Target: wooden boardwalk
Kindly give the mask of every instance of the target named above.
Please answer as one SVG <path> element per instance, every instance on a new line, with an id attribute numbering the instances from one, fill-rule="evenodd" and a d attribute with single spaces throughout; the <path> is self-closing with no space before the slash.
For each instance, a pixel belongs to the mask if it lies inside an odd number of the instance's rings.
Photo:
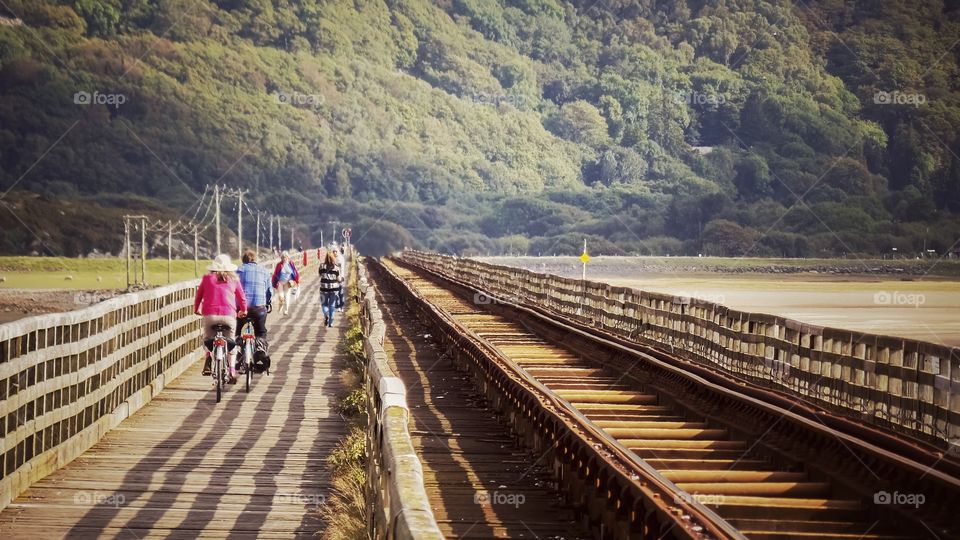
<path id="1" fill-rule="evenodd" d="M 341 388 L 337 347 L 345 320 L 339 319 L 334 328 L 322 328 L 318 316 L 316 273 L 305 269 L 303 294 L 288 316 L 272 314 L 268 323 L 274 366 L 271 376 L 256 376 L 249 395 L 244 392 L 242 382 L 228 388 L 221 403 L 216 404 L 211 379 L 200 375 L 202 362 L 198 362 L 147 405 L 75 461 L 34 485 L 0 514 L 0 538 L 81 538 L 104 537 L 138 539 L 148 537 L 285 538 L 315 536 L 322 524 L 316 510 L 328 494 L 329 481 L 324 461 L 344 430 L 344 424 L 334 409 L 335 396 Z"/>

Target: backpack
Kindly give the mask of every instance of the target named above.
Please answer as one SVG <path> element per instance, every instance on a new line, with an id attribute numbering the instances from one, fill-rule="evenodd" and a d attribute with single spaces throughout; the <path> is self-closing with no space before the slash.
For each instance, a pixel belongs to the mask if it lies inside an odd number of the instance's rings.
<path id="1" fill-rule="evenodd" d="M 265 337 L 256 337 L 254 344 L 254 357 L 253 368 L 255 373 L 268 373 L 271 365 L 271 360 L 269 354 L 269 345 Z"/>

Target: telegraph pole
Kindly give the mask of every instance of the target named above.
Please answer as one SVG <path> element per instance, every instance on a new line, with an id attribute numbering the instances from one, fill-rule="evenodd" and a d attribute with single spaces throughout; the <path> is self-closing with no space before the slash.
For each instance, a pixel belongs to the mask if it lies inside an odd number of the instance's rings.
<path id="1" fill-rule="evenodd" d="M 173 225 L 172 221 L 168 221 L 168 263 L 167 268 L 168 280 L 168 284 L 172 283 L 171 279 L 172 263 L 172 241 Z"/>
<path id="2" fill-rule="evenodd" d="M 278 216 L 277 219 L 277 245 L 278 251 L 282 251 L 282 235 L 280 218 Z"/>
<path id="3" fill-rule="evenodd" d="M 246 191 L 242 190 L 238 190 L 238 229 L 237 233 L 238 237 L 238 259 L 242 260 L 243 254 L 242 225 L 243 203 L 243 196 Z"/>
<path id="4" fill-rule="evenodd" d="M 193 248 L 194 254 L 194 263 L 195 277 L 199 277 L 198 262 L 199 255 L 198 252 L 198 227 L 194 224 L 194 250 Z"/>
<path id="5" fill-rule="evenodd" d="M 274 216 L 270 214 L 269 243 L 269 247 L 272 255 L 274 246 Z"/>
<path id="6" fill-rule="evenodd" d="M 220 197 L 221 195 L 219 185 L 214 186 L 215 223 L 216 221 L 216 255 L 221 254 L 221 238 L 220 215 Z"/>
<path id="7" fill-rule="evenodd" d="M 125 254 L 126 252 L 126 273 L 127 289 L 129 289 L 131 284 L 131 254 L 129 217 L 124 215 Z"/>
<path id="8" fill-rule="evenodd" d="M 131 285 L 146 284 L 146 258 L 147 254 L 146 233 L 146 223 L 147 217 L 142 215 L 124 215 L 125 248 L 126 254 L 127 278 L 128 289 Z M 133 220 L 138 220 L 141 234 L 141 241 L 140 248 L 141 252 L 139 265 L 135 264 L 133 260 L 131 231 L 136 227 Z M 138 274 L 138 265 L 139 267 L 139 277 Z"/>
<path id="9" fill-rule="evenodd" d="M 256 217 L 256 235 L 255 250 L 259 256 L 260 250 L 260 213 L 258 210 Z"/>
<path id="10" fill-rule="evenodd" d="M 147 259 L 146 229 L 146 218 L 141 216 L 141 262 L 142 266 L 141 275 L 144 287 L 147 283 L 146 273 Z"/>

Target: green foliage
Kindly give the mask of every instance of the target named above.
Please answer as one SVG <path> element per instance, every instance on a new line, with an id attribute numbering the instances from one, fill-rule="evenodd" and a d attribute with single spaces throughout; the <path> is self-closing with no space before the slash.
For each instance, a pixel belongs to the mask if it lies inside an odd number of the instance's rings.
<path id="1" fill-rule="evenodd" d="M 87 35 L 93 36 L 106 37 L 112 36 L 116 31 L 121 20 L 120 7 L 114 1 L 92 0 L 73 0 L 72 5 L 76 13 L 84 19 L 86 23 Z"/>
<path id="2" fill-rule="evenodd" d="M 703 244 L 704 250 L 707 255 L 728 257 L 749 254 L 756 241 L 756 235 L 753 231 L 744 228 L 738 224 L 727 220 L 719 219 L 708 222 L 701 237 Z"/>
<path id="3" fill-rule="evenodd" d="M 346 417 L 352 417 L 364 414 L 366 410 L 367 402 L 367 396 L 365 391 L 361 388 L 355 388 L 339 400 L 338 405 L 338 413 Z"/>
<path id="4" fill-rule="evenodd" d="M 0 251 L 10 253 L 42 252 L 46 241 L 55 252 L 117 251 L 119 239 L 110 209 L 91 213 L 95 231 L 71 220 L 68 206 L 93 194 L 129 192 L 161 200 L 164 207 L 186 208 L 202 185 L 220 180 L 251 189 L 250 200 L 273 214 L 293 215 L 316 231 L 330 219 L 351 223 L 360 249 L 374 256 L 410 246 L 462 253 L 576 250 L 584 235 L 612 244 L 611 251 L 696 253 L 707 243 L 737 255 L 733 237 L 758 236 L 749 248 L 759 252 L 823 255 L 875 251 L 891 237 L 905 242 L 905 251 L 920 250 L 923 238 L 893 223 L 928 223 L 937 238 L 950 236 L 960 211 L 960 101 L 955 84 L 959 61 L 947 52 L 960 36 L 960 8 L 943 0 L 868 2 L 727 0 L 704 2 L 575 2 L 562 0 L 334 2 L 295 0 L 7 0 L 0 15 L 22 17 L 23 26 L 0 24 L 0 190 L 13 185 L 49 197 L 43 213 L 65 211 L 64 224 L 26 220 L 31 230 L 7 216 Z M 79 91 L 124 94 L 123 106 L 73 104 Z"/>
<path id="5" fill-rule="evenodd" d="M 607 124 L 597 108 L 585 101 L 579 100 L 565 105 L 556 115 L 548 119 L 548 125 L 554 134 L 574 142 L 590 146 L 596 146 L 604 142 L 607 138 Z"/>

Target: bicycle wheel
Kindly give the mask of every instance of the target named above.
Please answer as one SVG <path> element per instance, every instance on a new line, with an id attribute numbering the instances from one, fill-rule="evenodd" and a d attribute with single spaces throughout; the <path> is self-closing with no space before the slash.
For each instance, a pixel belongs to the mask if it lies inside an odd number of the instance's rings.
<path id="1" fill-rule="evenodd" d="M 218 348 L 215 363 L 216 398 L 217 403 L 221 402 L 223 379 L 223 365 L 222 348 Z"/>
<path id="2" fill-rule="evenodd" d="M 248 339 L 245 349 L 245 356 L 244 360 L 245 366 L 245 378 L 246 392 L 249 393 L 250 389 L 252 373 L 252 364 L 253 348 Z"/>

